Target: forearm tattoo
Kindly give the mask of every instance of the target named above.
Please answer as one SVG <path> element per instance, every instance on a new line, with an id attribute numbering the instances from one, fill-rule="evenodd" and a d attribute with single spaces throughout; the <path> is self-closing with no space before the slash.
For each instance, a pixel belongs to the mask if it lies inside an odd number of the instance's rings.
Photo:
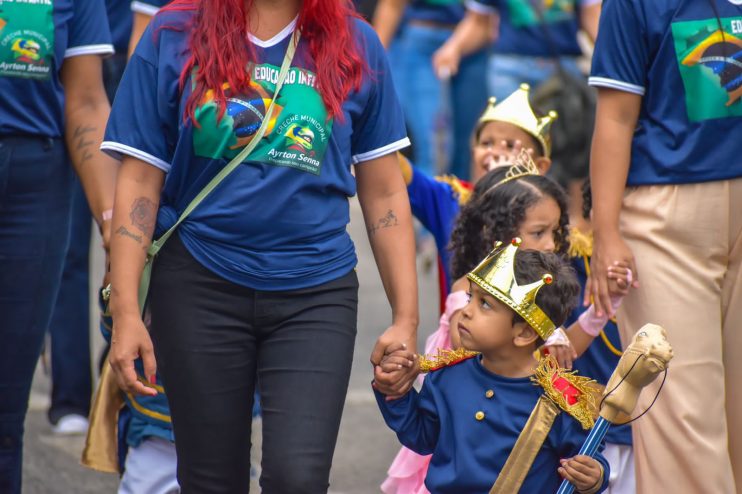
<path id="1" fill-rule="evenodd" d="M 398 225 L 399 223 L 398 219 L 393 210 L 389 209 L 385 216 L 379 219 L 379 220 L 367 227 L 368 233 L 370 237 L 375 235 L 379 230 L 394 227 Z"/>
<path id="2" fill-rule="evenodd" d="M 87 139 L 87 135 L 96 130 L 95 127 L 81 125 L 74 130 L 73 138 L 75 145 L 75 150 L 78 154 L 80 158 L 80 165 L 93 157 L 91 146 L 94 146 L 94 141 L 90 139 Z"/>
<path id="3" fill-rule="evenodd" d="M 128 237 L 136 241 L 137 243 L 142 244 L 143 238 L 142 240 L 142 235 L 137 235 L 133 233 L 127 229 L 123 226 L 122 226 L 116 231 L 116 235 L 117 234 L 124 237 Z"/>
<path id="4" fill-rule="evenodd" d="M 149 199 L 145 197 L 140 197 L 133 202 L 130 214 L 131 223 L 144 234 L 151 237 L 155 225 L 156 209 L 156 205 Z"/>

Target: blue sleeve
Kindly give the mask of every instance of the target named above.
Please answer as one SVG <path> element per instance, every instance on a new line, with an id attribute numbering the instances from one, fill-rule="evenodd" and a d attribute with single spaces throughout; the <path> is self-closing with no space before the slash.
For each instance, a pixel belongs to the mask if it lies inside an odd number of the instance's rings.
<path id="1" fill-rule="evenodd" d="M 85 0 L 73 2 L 74 12 L 70 25 L 69 38 L 64 56 L 65 58 L 82 55 L 101 54 L 113 54 L 114 50 L 106 12 L 104 0 Z"/>
<path id="2" fill-rule="evenodd" d="M 177 95 L 177 78 L 173 74 L 173 81 L 165 81 L 159 74 L 158 67 L 159 63 L 152 32 L 156 27 L 150 24 L 141 39 L 125 71 L 115 97 L 101 149 L 117 159 L 121 159 L 122 155 L 129 155 L 148 163 L 166 172 L 170 171 L 172 150 L 177 139 L 177 126 L 179 122 L 177 103 L 173 103 L 172 91 Z"/>
<path id="3" fill-rule="evenodd" d="M 153 16 L 157 13 L 160 8 L 164 6 L 172 0 L 142 0 L 138 1 L 131 1 L 131 10 L 134 12 L 143 14 Z"/>
<path id="4" fill-rule="evenodd" d="M 486 15 L 492 14 L 496 14 L 500 8 L 500 0 L 466 0 L 465 5 L 467 9 L 479 14 Z"/>
<path id="5" fill-rule="evenodd" d="M 435 403 L 426 380 L 420 393 L 413 389 L 401 398 L 387 402 L 384 395 L 374 390 L 378 406 L 386 423 L 396 434 L 401 444 L 413 451 L 422 455 L 432 454 L 437 444 L 440 430 L 440 424 Z"/>
<path id="6" fill-rule="evenodd" d="M 369 85 L 368 97 L 360 117 L 354 120 L 351 147 L 352 163 L 356 164 L 378 158 L 409 146 L 402 109 L 397 97 L 392 80 L 391 71 L 384 49 L 372 28 L 364 21 L 356 21 L 356 29 L 360 31 L 363 42 L 360 48 L 365 52 L 368 65 L 369 74 L 365 83 Z"/>
<path id="7" fill-rule="evenodd" d="M 587 437 L 588 434 L 576 420 L 564 412 L 561 412 L 559 416 L 561 431 L 559 442 L 559 450 L 561 458 L 567 458 L 572 457 L 578 454 Z M 594 458 L 594 459 L 600 463 L 603 469 L 603 481 L 600 488 L 597 492 L 602 492 L 608 488 L 610 473 L 610 465 L 601 452 L 605 449 L 605 441 L 602 441 Z"/>
<path id="8" fill-rule="evenodd" d="M 437 245 L 447 245 L 450 239 L 450 235 L 455 218 L 459 210 L 459 203 L 450 185 L 431 177 L 412 166 L 412 179 L 407 188 L 413 214 L 435 238 Z"/>
<path id="9" fill-rule="evenodd" d="M 645 19 L 635 0 L 606 0 L 603 5 L 600 19 L 599 32 L 592 61 L 592 66 L 589 84 L 593 86 L 610 88 L 641 95 L 645 94 L 646 77 L 649 60 L 649 44 Z"/>

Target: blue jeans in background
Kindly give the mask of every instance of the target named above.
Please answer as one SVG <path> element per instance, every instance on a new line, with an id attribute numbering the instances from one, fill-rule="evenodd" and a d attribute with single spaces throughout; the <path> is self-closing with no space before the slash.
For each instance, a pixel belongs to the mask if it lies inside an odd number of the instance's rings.
<path id="1" fill-rule="evenodd" d="M 20 494 L 22 471 L 22 454 L 24 423 L 34 371 L 40 352 L 60 283 L 69 234 L 71 190 L 73 172 L 62 140 L 36 137 L 0 137 L 0 386 L 0 492 L 7 494 Z"/>
<path id="2" fill-rule="evenodd" d="M 506 98 L 520 87 L 520 83 L 528 83 L 532 90 L 552 76 L 557 69 L 557 62 L 552 58 L 505 54 L 491 54 L 488 62 L 487 77 L 487 84 L 489 95 L 496 97 L 498 102 Z M 562 66 L 569 72 L 584 78 L 584 76 L 576 62 L 576 57 L 565 56 L 560 58 Z"/>
<path id="3" fill-rule="evenodd" d="M 452 28 L 425 26 L 407 23 L 403 25 L 389 48 L 389 57 L 394 83 L 404 111 L 407 125 L 413 145 L 413 163 L 427 174 L 435 174 L 439 171 L 450 173 L 464 179 L 469 178 L 469 166 L 471 151 L 471 136 L 477 120 L 486 106 L 487 91 L 485 75 L 487 58 L 486 51 L 478 52 L 462 59 L 458 74 L 444 85 L 435 75 L 432 64 L 432 55 L 451 36 Z M 444 140 L 447 144 L 442 148 L 436 137 L 436 132 L 444 132 Z M 443 152 L 443 170 L 438 170 L 436 165 L 439 152 Z"/>

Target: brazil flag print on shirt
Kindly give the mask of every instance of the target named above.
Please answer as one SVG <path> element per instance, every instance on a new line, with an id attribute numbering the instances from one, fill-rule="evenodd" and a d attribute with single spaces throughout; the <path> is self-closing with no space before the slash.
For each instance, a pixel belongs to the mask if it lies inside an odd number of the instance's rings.
<path id="1" fill-rule="evenodd" d="M 679 69 L 685 90 L 685 97 L 689 121 L 697 122 L 710 119 L 742 115 L 742 16 L 727 18 L 677 22 L 672 24 L 672 32 Z"/>
<path id="2" fill-rule="evenodd" d="M 327 118 L 327 112 L 321 97 L 316 88 L 316 75 L 308 70 L 294 67 L 288 73 L 273 110 L 273 116 L 268 123 L 264 137 L 246 160 L 293 168 L 316 175 L 320 174 L 321 165 L 332 131 L 332 120 Z M 232 159 L 250 142 L 262 123 L 273 97 L 280 68 L 269 64 L 260 64 L 251 68 L 251 80 L 249 89 L 242 94 L 233 95 L 225 84 L 226 112 L 219 120 L 219 110 L 212 91 L 206 94 L 203 103 L 196 109 L 196 118 L 201 126 L 193 131 L 194 151 L 199 157 Z"/>
<path id="3" fill-rule="evenodd" d="M 541 23 L 540 16 L 547 23 L 552 23 L 570 20 L 575 16 L 575 0 L 507 0 L 506 3 L 509 13 L 511 23 L 516 27 L 522 27 L 533 26 Z M 541 10 L 541 16 L 536 10 L 537 7 Z"/>
<path id="4" fill-rule="evenodd" d="M 17 77 L 47 80 L 51 78 L 54 54 L 54 31 L 53 8 L 52 0 L 0 0 L 0 77 Z"/>

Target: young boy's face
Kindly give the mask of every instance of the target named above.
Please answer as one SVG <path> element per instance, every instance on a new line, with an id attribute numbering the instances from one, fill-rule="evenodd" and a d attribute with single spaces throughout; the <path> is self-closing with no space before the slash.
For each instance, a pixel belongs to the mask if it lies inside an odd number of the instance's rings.
<path id="1" fill-rule="evenodd" d="M 520 141 L 525 149 L 532 149 L 532 156 L 541 174 L 545 174 L 551 163 L 549 159 L 542 156 L 541 146 L 532 136 L 514 124 L 498 121 L 493 121 L 485 124 L 480 133 L 472 151 L 472 160 L 471 179 L 474 184 L 485 174 L 489 171 L 492 164 L 497 161 L 500 156 L 512 154 L 516 141 Z"/>
<path id="2" fill-rule="evenodd" d="M 468 350 L 477 351 L 486 354 L 512 348 L 514 344 L 514 340 L 519 330 L 513 323 L 514 311 L 480 287 L 476 283 L 470 282 L 469 290 L 470 298 L 469 303 L 462 309 L 458 329 L 461 345 Z"/>

